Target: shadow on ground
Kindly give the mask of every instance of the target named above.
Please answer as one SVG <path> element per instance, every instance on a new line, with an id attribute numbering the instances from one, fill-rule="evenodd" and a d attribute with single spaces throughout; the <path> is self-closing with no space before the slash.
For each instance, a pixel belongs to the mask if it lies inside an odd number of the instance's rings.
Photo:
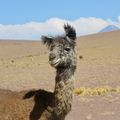
<path id="1" fill-rule="evenodd" d="M 30 113 L 29 119 L 32 120 L 37 120 L 41 118 L 41 115 L 44 114 L 42 113 L 46 111 L 46 108 L 48 111 L 48 107 L 52 107 L 53 103 L 52 105 L 53 101 L 53 94 L 54 93 L 43 90 L 39 89 L 41 90 L 33 90 L 28 92 L 24 95 L 23 99 L 28 99 L 32 97 L 34 97 L 34 103 L 35 101 L 32 111 Z"/>

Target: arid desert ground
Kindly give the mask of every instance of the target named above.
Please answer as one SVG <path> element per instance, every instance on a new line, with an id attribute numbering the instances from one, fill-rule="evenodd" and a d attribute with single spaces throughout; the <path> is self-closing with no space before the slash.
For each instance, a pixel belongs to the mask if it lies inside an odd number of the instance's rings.
<path id="1" fill-rule="evenodd" d="M 67 116 L 66 120 L 120 120 L 120 31 L 113 31 L 115 32 L 102 33 L 80 37 L 78 37 L 77 44 L 77 69 L 75 75 L 75 88 L 73 106 L 72 110 L 68 116 Z M 48 56 L 49 52 L 46 46 L 42 45 L 41 41 L 34 41 L 0 40 L 0 100 L 0 120 L 29 120 L 30 114 L 33 109 L 35 103 L 34 98 L 23 100 L 22 98 L 28 91 L 32 90 L 36 90 L 43 89 L 47 91 L 54 91 L 54 86 L 55 70 L 49 65 L 48 60 Z M 9 115 L 13 115 L 14 118 L 10 118 Z M 26 108 L 26 112 L 24 112 Z"/>

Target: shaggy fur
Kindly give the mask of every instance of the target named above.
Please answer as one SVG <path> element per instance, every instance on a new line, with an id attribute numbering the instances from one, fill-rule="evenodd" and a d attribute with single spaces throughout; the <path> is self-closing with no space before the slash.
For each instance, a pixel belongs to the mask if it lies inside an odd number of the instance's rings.
<path id="1" fill-rule="evenodd" d="M 73 94 L 74 85 L 74 81 L 72 77 L 74 74 L 76 67 L 76 54 L 75 50 L 76 42 L 76 33 L 74 28 L 67 24 L 68 25 L 64 25 L 65 35 L 66 36 L 52 37 L 54 38 L 50 37 L 43 36 L 42 38 L 42 42 L 47 45 L 50 51 L 49 58 L 49 63 L 55 68 L 56 68 L 55 88 L 54 93 L 53 108 L 52 108 L 53 110 L 51 114 L 51 120 L 64 120 L 66 115 L 70 112 L 72 104 Z"/>

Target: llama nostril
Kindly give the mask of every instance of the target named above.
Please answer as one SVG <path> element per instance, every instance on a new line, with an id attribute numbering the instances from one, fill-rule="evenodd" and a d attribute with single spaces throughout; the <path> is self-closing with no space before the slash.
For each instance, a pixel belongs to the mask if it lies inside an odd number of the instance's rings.
<path id="1" fill-rule="evenodd" d="M 49 60 L 51 61 L 52 60 L 56 57 L 55 54 L 51 53 L 49 56 Z"/>

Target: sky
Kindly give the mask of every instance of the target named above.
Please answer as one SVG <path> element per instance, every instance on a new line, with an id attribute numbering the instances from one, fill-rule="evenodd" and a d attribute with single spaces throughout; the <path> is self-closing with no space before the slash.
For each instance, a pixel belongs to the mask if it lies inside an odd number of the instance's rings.
<path id="1" fill-rule="evenodd" d="M 43 34 L 52 35 L 58 34 L 62 34 L 64 33 L 63 28 L 63 24 L 68 23 L 69 23 L 74 26 L 77 31 L 78 36 L 83 35 L 96 33 L 108 25 L 113 24 L 119 27 L 120 27 L 120 0 L 0 0 L 0 39 L 30 39 L 39 40 L 41 35 Z"/>

